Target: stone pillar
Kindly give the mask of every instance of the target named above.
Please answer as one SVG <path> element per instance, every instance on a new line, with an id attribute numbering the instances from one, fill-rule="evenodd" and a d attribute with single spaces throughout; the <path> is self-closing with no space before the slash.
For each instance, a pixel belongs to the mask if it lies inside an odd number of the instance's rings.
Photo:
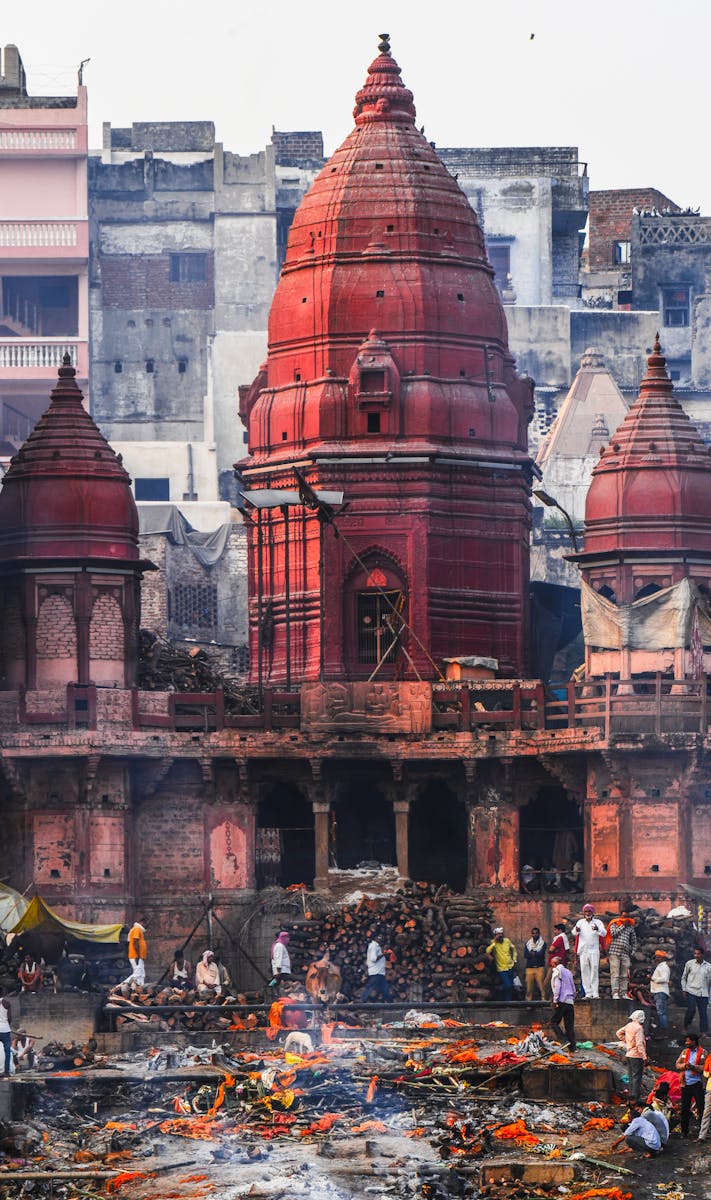
<path id="1" fill-rule="evenodd" d="M 409 879 L 409 821 L 410 799 L 398 799 L 393 801 L 393 808 L 395 824 L 396 857 L 399 876 L 403 880 Z"/>
<path id="2" fill-rule="evenodd" d="M 330 804 L 324 797 L 312 800 L 314 820 L 315 865 L 314 890 L 319 891 L 329 890 L 329 856 L 330 816 L 331 808 Z"/>

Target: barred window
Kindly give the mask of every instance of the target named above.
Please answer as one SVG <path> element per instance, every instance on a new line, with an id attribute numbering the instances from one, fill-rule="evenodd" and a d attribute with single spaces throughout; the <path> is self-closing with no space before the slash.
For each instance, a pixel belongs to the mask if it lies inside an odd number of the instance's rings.
<path id="1" fill-rule="evenodd" d="M 175 627 L 188 628 L 215 629 L 218 617 L 217 588 L 216 584 L 177 584 L 169 591 L 169 619 Z"/>

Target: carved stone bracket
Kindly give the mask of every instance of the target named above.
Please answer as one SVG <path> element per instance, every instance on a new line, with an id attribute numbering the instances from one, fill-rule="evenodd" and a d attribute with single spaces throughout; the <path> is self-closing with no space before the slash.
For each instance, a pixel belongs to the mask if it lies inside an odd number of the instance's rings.
<path id="1" fill-rule="evenodd" d="M 153 796 L 169 773 L 174 761 L 172 757 L 161 757 L 141 766 L 140 772 L 136 772 L 137 791 L 143 800 Z"/>
<path id="2" fill-rule="evenodd" d="M 96 798 L 97 780 L 98 774 L 102 759 L 101 753 L 94 753 L 87 756 L 84 762 L 82 785 L 84 804 L 91 805 Z"/>
<path id="3" fill-rule="evenodd" d="M 200 756 L 197 761 L 200 768 L 203 780 L 207 786 L 213 786 L 215 781 L 214 760 L 208 756 Z"/>
<path id="4" fill-rule="evenodd" d="M 582 800 L 586 796 L 587 786 L 587 772 L 585 760 L 580 759 L 576 756 L 552 755 L 541 755 L 540 760 L 541 764 L 549 775 L 553 777 L 563 788 L 578 800 Z"/>
<path id="5" fill-rule="evenodd" d="M 402 760 L 396 759 L 390 759 L 390 766 L 394 782 L 399 784 L 403 782 L 404 766 Z"/>
<path id="6" fill-rule="evenodd" d="M 631 790 L 631 781 L 629 769 L 629 765 L 622 756 L 615 755 L 607 751 L 602 751 L 601 756 L 607 768 L 612 784 L 619 792 L 621 797 L 628 798 Z"/>

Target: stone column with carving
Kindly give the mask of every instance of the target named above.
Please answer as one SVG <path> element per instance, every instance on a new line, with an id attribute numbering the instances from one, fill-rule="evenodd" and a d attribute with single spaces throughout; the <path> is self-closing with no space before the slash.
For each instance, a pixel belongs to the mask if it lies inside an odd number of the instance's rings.
<path id="1" fill-rule="evenodd" d="M 396 858 L 399 877 L 403 881 L 409 879 L 409 826 L 410 798 L 399 797 L 393 801 L 393 808 L 395 824 Z"/>
<path id="2" fill-rule="evenodd" d="M 477 803 L 478 805 L 476 762 L 471 760 L 463 762 L 465 778 L 465 785 L 463 794 L 466 816 L 467 862 L 466 892 L 471 892 L 482 882 L 478 877 L 476 857 L 477 831 Z"/>

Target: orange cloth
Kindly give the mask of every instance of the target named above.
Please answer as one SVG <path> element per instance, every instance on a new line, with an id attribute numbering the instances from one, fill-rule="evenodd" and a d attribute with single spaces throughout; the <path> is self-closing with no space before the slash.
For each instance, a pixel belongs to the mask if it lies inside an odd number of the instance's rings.
<path id="1" fill-rule="evenodd" d="M 147 946 L 143 929 L 137 922 L 131 928 L 128 935 L 128 958 L 145 960 L 147 956 Z"/>

